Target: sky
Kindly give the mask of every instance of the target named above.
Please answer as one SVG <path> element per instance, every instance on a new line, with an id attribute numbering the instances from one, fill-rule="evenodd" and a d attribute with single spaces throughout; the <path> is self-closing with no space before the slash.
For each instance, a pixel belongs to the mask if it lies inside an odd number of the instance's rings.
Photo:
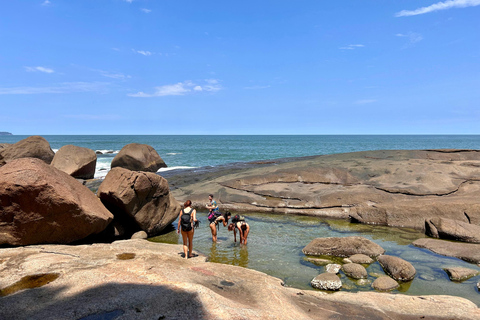
<path id="1" fill-rule="evenodd" d="M 77 134 L 480 134 L 480 0 L 344 0 L 330 1 L 308 0 L 227 0 L 24 0 L 0 2 L 0 130 L 20 135 Z"/>

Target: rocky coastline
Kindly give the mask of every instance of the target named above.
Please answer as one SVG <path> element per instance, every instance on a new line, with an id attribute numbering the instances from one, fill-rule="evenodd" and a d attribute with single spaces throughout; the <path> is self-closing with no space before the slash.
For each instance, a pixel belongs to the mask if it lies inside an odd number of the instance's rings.
<path id="1" fill-rule="evenodd" d="M 187 261 L 181 257 L 181 247 L 154 243 L 143 240 L 118 240 L 157 235 L 174 221 L 183 201 L 190 198 L 196 208 L 202 208 L 209 193 L 214 193 L 221 209 L 236 212 L 262 212 L 276 214 L 295 214 L 348 220 L 353 223 L 413 228 L 424 231 L 430 238 L 415 240 L 414 245 L 480 265 L 478 255 L 480 219 L 480 150 L 406 150 L 374 151 L 250 162 L 156 174 L 158 169 L 167 165 L 150 145 L 127 144 L 112 162 L 112 169 L 103 180 L 92 180 L 96 157 L 92 150 L 71 146 L 62 147 L 55 155 L 44 138 L 34 135 L 15 144 L 0 146 L 0 189 L 5 190 L 0 197 L 0 315 L 9 319 L 40 319 L 52 314 L 59 319 L 101 319 L 105 316 L 114 319 L 160 319 L 189 317 L 193 319 L 304 319 L 349 318 L 410 319 L 418 317 L 436 319 L 477 319 L 480 314 L 476 305 L 462 298 L 442 296 L 415 297 L 384 293 L 402 282 L 414 280 L 415 270 L 409 262 L 393 256 L 360 237 L 335 239 L 319 238 L 306 245 L 304 253 L 310 256 L 344 257 L 343 265 L 329 265 L 325 273 L 312 280 L 312 286 L 326 290 L 339 290 L 341 286 L 336 275 L 340 270 L 351 278 L 366 278 L 365 260 L 376 259 L 387 274 L 372 285 L 378 292 L 324 294 L 320 291 L 305 291 L 283 287 L 280 280 L 252 270 L 209 263 L 201 255 Z M 476 270 L 452 268 L 445 271 L 456 281 L 478 275 Z M 193 301 L 192 307 L 181 309 L 176 306 L 186 299 Z"/>

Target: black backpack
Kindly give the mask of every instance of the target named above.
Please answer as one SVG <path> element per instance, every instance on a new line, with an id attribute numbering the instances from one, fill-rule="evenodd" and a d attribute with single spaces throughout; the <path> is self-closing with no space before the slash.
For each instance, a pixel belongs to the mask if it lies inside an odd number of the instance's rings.
<path id="1" fill-rule="evenodd" d="M 193 209 L 191 209 L 189 213 L 186 213 L 183 208 L 182 210 L 182 214 L 180 224 L 182 231 L 188 231 L 192 230 L 192 218 L 191 214 L 193 211 Z"/>

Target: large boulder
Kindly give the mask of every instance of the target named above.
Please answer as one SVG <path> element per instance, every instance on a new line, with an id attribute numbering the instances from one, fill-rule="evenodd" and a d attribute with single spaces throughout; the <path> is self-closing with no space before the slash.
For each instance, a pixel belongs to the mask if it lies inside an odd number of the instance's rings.
<path id="1" fill-rule="evenodd" d="M 39 136 L 31 136 L 11 145 L 9 145 L 0 150 L 0 165 L 16 159 L 29 157 L 32 158 L 37 158 L 43 160 L 45 163 L 50 164 L 55 154 L 51 148 L 49 143 L 43 137 Z"/>
<path id="2" fill-rule="evenodd" d="M 474 243 L 480 243 L 480 226 L 456 220 L 436 217 L 436 218 L 427 219 L 425 222 L 425 233 L 429 236 L 436 238 L 460 241 Z"/>
<path id="3" fill-rule="evenodd" d="M 416 271 L 412 264 L 405 260 L 398 257 L 391 256 L 387 255 L 382 255 L 377 258 L 377 260 L 380 264 L 386 273 L 394 279 L 398 281 L 409 281 L 414 279 Z"/>
<path id="4" fill-rule="evenodd" d="M 112 161 L 111 168 L 120 167 L 135 171 L 157 172 L 161 167 L 168 167 L 153 147 L 145 144 L 132 143 L 123 147 L 120 151 L 115 157 Z"/>
<path id="5" fill-rule="evenodd" d="M 335 291 L 341 289 L 342 285 L 342 283 L 340 279 L 336 274 L 326 272 L 328 273 L 323 273 L 314 278 L 311 282 L 312 287 L 323 290 L 328 290 Z"/>
<path id="6" fill-rule="evenodd" d="M 90 235 L 102 232 L 113 218 L 112 214 L 108 211 L 89 189 L 67 174 L 47 164 L 40 159 L 28 158 L 23 158 L 10 161 L 0 169 L 0 244 L 19 245 L 25 245 L 43 243 L 61 243 L 66 244 L 85 238 Z"/>
<path id="7" fill-rule="evenodd" d="M 131 171 L 123 168 L 116 167 L 110 170 L 98 190 L 97 195 L 108 209 L 114 214 L 116 220 L 120 222 L 124 227 L 128 236 L 140 230 L 146 231 L 149 236 L 156 235 L 175 220 L 179 213 L 181 206 L 170 193 L 167 180 L 157 174 L 146 172 Z"/>
<path id="8" fill-rule="evenodd" d="M 416 246 L 421 248 L 425 248 L 438 254 L 458 258 L 468 262 L 480 264 L 480 244 L 456 242 L 434 239 L 426 238 L 422 238 L 414 241 L 412 244 Z"/>
<path id="9" fill-rule="evenodd" d="M 96 152 L 90 149 L 71 145 L 67 145 L 60 148 L 56 153 L 51 163 L 52 166 L 65 172 L 75 178 L 82 179 L 93 179 L 94 177 L 97 159 Z"/>
<path id="10" fill-rule="evenodd" d="M 371 257 L 375 257 L 382 254 L 386 251 L 377 244 L 365 238 L 357 236 L 352 236 L 348 237 L 337 237 L 317 238 L 313 240 L 302 250 L 304 254 L 308 255 L 319 256 L 324 255 L 340 257 L 348 257 L 352 255 L 361 253 Z"/>

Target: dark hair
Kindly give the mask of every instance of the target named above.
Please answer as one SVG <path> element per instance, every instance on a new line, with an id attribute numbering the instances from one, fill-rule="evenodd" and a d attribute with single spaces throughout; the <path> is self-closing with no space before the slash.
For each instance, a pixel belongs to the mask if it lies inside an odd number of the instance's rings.
<path id="1" fill-rule="evenodd" d="M 184 204 L 184 208 L 191 206 L 192 203 L 191 200 L 187 200 Z"/>
<path id="2" fill-rule="evenodd" d="M 209 194 L 209 198 L 210 197 L 214 198 L 213 194 Z"/>

